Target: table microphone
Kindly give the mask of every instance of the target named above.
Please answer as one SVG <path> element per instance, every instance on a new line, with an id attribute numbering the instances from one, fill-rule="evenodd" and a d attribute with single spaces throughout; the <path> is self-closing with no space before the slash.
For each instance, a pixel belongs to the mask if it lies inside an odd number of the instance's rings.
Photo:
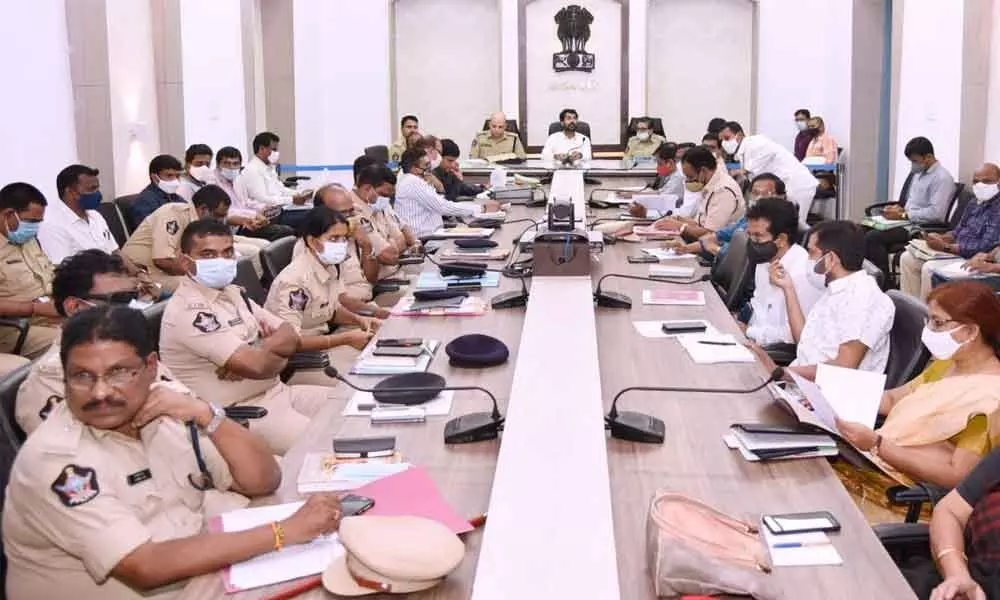
<path id="1" fill-rule="evenodd" d="M 491 306 L 495 309 L 501 309 L 521 307 L 527 304 L 529 295 L 524 277 L 519 277 L 522 287 L 522 291 L 501 292 L 492 297 Z M 492 269 L 481 263 L 469 263 L 465 262 L 445 263 L 438 262 L 429 255 L 425 255 L 425 258 L 443 270 L 448 269 L 452 271 L 465 272 L 472 276 L 480 276 L 485 272 L 495 272 L 506 276 L 504 269 Z"/>
<path id="2" fill-rule="evenodd" d="M 603 276 L 599 279 L 594 292 L 594 297 L 598 307 L 631 309 L 632 305 L 632 301 L 630 297 L 624 294 L 617 292 L 602 291 L 601 286 L 603 281 L 608 278 L 617 278 L 666 283 L 670 283 L 680 285 L 689 285 L 711 280 L 711 275 L 706 274 L 694 280 L 676 281 L 663 277 L 640 276 L 615 273 L 610 273 Z"/>
<path id="3" fill-rule="evenodd" d="M 627 392 L 638 391 L 689 392 L 694 393 L 747 394 L 759 391 L 774 381 L 781 379 L 784 374 L 784 368 L 778 367 L 773 370 L 765 381 L 751 389 L 724 389 L 646 386 L 637 386 L 627 387 L 618 392 L 614 397 L 611 408 L 605 419 L 606 426 L 613 438 L 640 443 L 663 443 L 665 438 L 665 426 L 663 421 L 650 415 L 632 411 L 623 411 L 619 413 L 616 407 L 618 399 Z"/>
<path id="4" fill-rule="evenodd" d="M 503 428 L 504 420 L 499 410 L 498 403 L 494 395 L 487 389 L 476 386 L 447 386 L 443 387 L 420 387 L 394 388 L 390 392 L 474 391 L 479 391 L 487 395 L 492 401 L 493 407 L 491 412 L 472 413 L 449 420 L 446 424 L 444 430 L 444 443 L 449 444 L 457 444 L 478 442 L 496 439 Z M 325 375 L 338 380 L 355 390 L 375 394 L 375 388 L 366 388 L 358 386 L 344 378 L 335 367 L 329 366 L 324 369 Z"/>

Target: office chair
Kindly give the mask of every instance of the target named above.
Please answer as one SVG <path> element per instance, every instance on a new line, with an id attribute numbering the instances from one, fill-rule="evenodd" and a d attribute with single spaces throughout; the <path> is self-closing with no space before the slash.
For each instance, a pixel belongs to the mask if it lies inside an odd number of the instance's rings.
<path id="1" fill-rule="evenodd" d="M 368 146 L 364 150 L 364 155 L 377 160 L 383 163 L 389 163 L 389 151 L 387 146 L 383 145 Z"/>
<path id="2" fill-rule="evenodd" d="M 14 346 L 10 352 L 13 354 L 19 354 L 26 340 L 27 335 L 30 328 L 30 322 L 28 317 L 2 317 L 0 320 L 0 327 L 9 327 L 19 330 L 19 334 Z"/>
<path id="3" fill-rule="evenodd" d="M 512 119 L 506 119 L 506 131 L 514 133 L 520 138 L 520 133 L 517 121 Z M 486 119 L 483 124 L 482 131 L 488 131 L 489 129 L 490 119 Z"/>
<path id="4" fill-rule="evenodd" d="M 892 389 L 909 381 L 924 369 L 930 358 L 929 352 L 921 341 L 921 335 L 928 316 L 928 309 L 922 302 L 898 290 L 891 290 L 887 292 L 895 307 L 895 314 L 890 336 L 890 349 L 886 369 L 886 389 Z"/>
<path id="5" fill-rule="evenodd" d="M 290 236 L 278 240 L 263 248 L 260 253 L 260 257 L 262 265 L 263 275 L 261 282 L 263 286 L 268 287 L 274 280 L 278 273 L 292 261 L 293 249 L 298 238 Z"/>
<path id="6" fill-rule="evenodd" d="M 138 198 L 138 194 L 131 194 L 118 197 L 114 202 L 118 208 L 124 224 L 126 232 L 130 235 L 134 232 L 138 225 L 135 221 L 132 211 L 132 206 Z"/>
<path id="7" fill-rule="evenodd" d="M 882 270 L 869 260 L 865 259 L 863 262 L 862 269 L 869 275 L 875 279 L 881 289 L 885 280 L 885 275 Z"/>
<path id="8" fill-rule="evenodd" d="M 711 275 L 713 284 L 727 308 L 731 312 L 738 310 L 745 299 L 751 279 L 752 267 L 748 255 L 749 239 L 746 232 L 741 231 L 734 234 L 723 257 L 715 262 Z"/>
<path id="9" fill-rule="evenodd" d="M 116 205 L 111 202 L 103 202 L 97 206 L 96 210 L 105 220 L 109 228 L 119 247 L 123 247 L 127 241 L 128 237 L 123 219 Z"/>
<path id="10" fill-rule="evenodd" d="M 267 299 L 267 291 L 262 284 L 249 257 L 243 257 L 238 260 L 237 265 L 237 272 L 235 277 L 233 283 L 241 287 L 248 297 L 262 307 Z"/>
<path id="11" fill-rule="evenodd" d="M 582 121 L 577 121 L 577 132 L 581 133 L 591 140 L 592 144 L 593 142 L 589 123 Z M 563 129 L 562 123 L 557 121 L 550 124 L 548 130 L 548 135 L 551 135 Z"/>
<path id="12" fill-rule="evenodd" d="M 657 117 L 650 117 L 652 124 L 652 129 L 653 133 L 666 137 L 661 118 Z M 635 135 L 636 135 L 636 124 L 640 117 L 631 117 L 626 128 L 626 139 Z"/>

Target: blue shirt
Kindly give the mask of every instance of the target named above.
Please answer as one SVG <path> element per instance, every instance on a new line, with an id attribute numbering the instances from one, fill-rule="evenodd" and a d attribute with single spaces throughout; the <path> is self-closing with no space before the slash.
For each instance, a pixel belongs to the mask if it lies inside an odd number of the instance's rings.
<path id="1" fill-rule="evenodd" d="M 138 197 L 131 207 L 132 218 L 136 227 L 137 228 L 142 221 L 160 207 L 171 202 L 185 202 L 185 200 L 176 194 L 168 194 L 162 190 L 156 185 L 151 183 L 139 193 Z"/>
<path id="2" fill-rule="evenodd" d="M 749 221 L 746 217 L 742 217 L 740 220 L 717 231 L 715 234 L 717 241 L 722 244 L 719 251 L 717 258 L 707 254 L 703 250 L 702 254 L 706 256 L 709 260 L 713 259 L 718 260 L 722 258 L 728 250 L 728 246 L 736 232 L 747 231 Z"/>
<path id="3" fill-rule="evenodd" d="M 981 252 L 988 252 L 1000 244 L 1000 194 L 983 203 L 973 199 L 966 207 L 959 224 L 952 233 L 958 246 L 958 254 L 964 258 L 970 258 Z"/>

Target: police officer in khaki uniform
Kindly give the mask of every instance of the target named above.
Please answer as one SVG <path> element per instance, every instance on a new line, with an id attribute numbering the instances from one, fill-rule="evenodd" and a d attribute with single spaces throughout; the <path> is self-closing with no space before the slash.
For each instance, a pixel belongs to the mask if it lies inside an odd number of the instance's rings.
<path id="1" fill-rule="evenodd" d="M 134 262 L 145 267 L 154 281 L 161 284 L 165 290 L 174 291 L 186 275 L 178 252 L 181 235 L 188 224 L 201 218 L 213 218 L 224 222 L 230 205 L 229 195 L 217 185 L 206 185 L 193 194 L 191 203 L 168 203 L 157 209 L 142 222 L 126 243 L 122 252 Z"/>
<path id="2" fill-rule="evenodd" d="M 506 131 L 507 120 L 504 113 L 499 112 L 492 115 L 489 124 L 489 130 L 478 133 L 472 143 L 470 158 L 477 159 L 486 159 L 496 156 L 501 159 L 500 155 L 511 155 L 506 158 L 526 159 L 526 154 L 518 134 Z"/>
<path id="3" fill-rule="evenodd" d="M 341 281 L 345 289 L 340 302 L 354 313 L 364 309 L 364 305 L 373 299 L 373 284 L 379 280 L 379 265 L 373 252 L 376 243 L 385 244 L 384 238 L 375 243 L 371 238 L 374 228 L 371 221 L 357 214 L 354 202 L 349 192 L 337 183 L 319 188 L 315 196 L 315 205 L 323 205 L 348 217 L 351 227 L 349 243 L 349 256 L 340 267 Z M 306 247 L 300 238 L 293 250 L 293 257 L 297 257 Z M 379 246 L 379 252 L 383 250 L 385 246 Z"/>
<path id="4" fill-rule="evenodd" d="M 315 414 L 328 400 L 329 388 L 310 386 L 287 386 L 278 377 L 298 347 L 299 337 L 294 328 L 246 298 L 239 287 L 231 284 L 236 272 L 232 235 L 224 223 L 209 218 L 190 223 L 181 238 L 182 263 L 189 277 L 183 279 L 165 309 L 161 325 L 160 356 L 172 373 L 199 396 L 213 400 L 223 406 L 240 405 L 260 406 L 268 410 L 266 417 L 250 420 L 250 429 L 262 435 L 276 454 L 283 454 L 302 434 L 308 423 L 308 415 Z"/>
<path id="5" fill-rule="evenodd" d="M 350 194 L 356 216 L 360 217 L 363 229 L 371 229 L 366 232 L 372 248 L 372 253 L 379 266 L 377 278 L 382 279 L 389 277 L 399 271 L 398 260 L 404 252 L 419 253 L 421 246 L 419 241 L 408 226 L 402 223 L 392 206 L 389 199 L 394 193 L 396 178 L 392 171 L 383 165 L 372 165 L 361 170 L 358 175 L 354 189 Z M 363 227 L 365 221 L 370 222 L 370 227 Z"/>
<path id="6" fill-rule="evenodd" d="M 307 214 L 300 226 L 300 234 L 305 248 L 276 278 L 269 291 L 265 308 L 294 327 L 300 336 L 298 347 L 299 352 L 325 352 L 343 348 L 352 357 L 365 347 L 380 325 L 379 319 L 359 316 L 339 303 L 343 289 L 340 279 L 340 267 L 348 259 L 350 226 L 346 216 L 325 206 L 317 206 Z M 295 372 L 291 383 L 330 385 L 336 384 L 320 370 L 303 370 Z M 328 333 L 330 324 L 357 328 Z"/>
<path id="7" fill-rule="evenodd" d="M 221 408 L 157 382 L 157 359 L 141 313 L 122 307 L 102 306 L 79 313 L 67 321 L 62 340 L 67 397 L 23 445 L 13 464 L 3 512 L 3 544 L 8 558 L 6 588 L 10 598 L 73 598 L 79 600 L 129 600 L 174 598 L 190 576 L 217 572 L 221 565 L 246 560 L 284 546 L 308 541 L 337 528 L 342 508 L 329 493 L 309 498 L 307 505 L 284 521 L 237 533 L 201 533 L 207 518 L 206 504 L 209 493 L 227 490 L 253 497 L 272 493 L 281 481 L 281 472 L 269 449 L 258 436 L 226 418 Z M 196 458 L 192 435 L 196 436 L 203 467 Z"/>
<path id="8" fill-rule="evenodd" d="M 653 126 L 652 120 L 647 117 L 641 117 L 636 122 L 636 135 L 629 138 L 624 154 L 624 159 L 630 159 L 636 157 L 652 157 L 661 144 L 667 140 L 664 137 L 652 132 Z"/>
<path id="9" fill-rule="evenodd" d="M 30 317 L 30 327 L 19 354 L 33 359 L 44 353 L 58 333 L 58 320 L 60 316 L 49 300 L 53 266 L 37 242 L 37 233 L 45 212 L 47 201 L 39 190 L 30 184 L 18 182 L 9 184 L 0 189 L 0 295 L 0 317 Z M 21 332 L 13 327 L 0 326 L 0 352 L 11 353 Z"/>
<path id="10" fill-rule="evenodd" d="M 409 146 L 408 141 L 415 133 L 419 138 L 419 125 L 418 118 L 414 115 L 406 115 L 401 118 L 400 123 L 401 137 L 394 142 L 389 146 L 389 160 L 394 163 L 398 163 L 403 153 Z"/>

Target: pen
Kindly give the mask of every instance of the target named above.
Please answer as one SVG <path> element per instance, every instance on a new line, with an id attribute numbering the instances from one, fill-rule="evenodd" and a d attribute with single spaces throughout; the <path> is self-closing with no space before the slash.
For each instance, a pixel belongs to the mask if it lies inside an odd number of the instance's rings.
<path id="1" fill-rule="evenodd" d="M 808 547 L 826 546 L 831 545 L 831 541 L 820 541 L 816 542 L 783 542 L 772 545 L 771 547 L 777 549 L 784 549 Z"/>
<path id="2" fill-rule="evenodd" d="M 320 587 L 322 583 L 322 578 L 319 576 L 307 579 L 300 583 L 274 595 L 266 597 L 265 600 L 289 600 L 316 588 Z"/>
<path id="3" fill-rule="evenodd" d="M 726 346 L 736 346 L 737 344 L 733 342 L 729 342 L 706 340 L 699 340 L 698 343 L 703 345 Z"/>

